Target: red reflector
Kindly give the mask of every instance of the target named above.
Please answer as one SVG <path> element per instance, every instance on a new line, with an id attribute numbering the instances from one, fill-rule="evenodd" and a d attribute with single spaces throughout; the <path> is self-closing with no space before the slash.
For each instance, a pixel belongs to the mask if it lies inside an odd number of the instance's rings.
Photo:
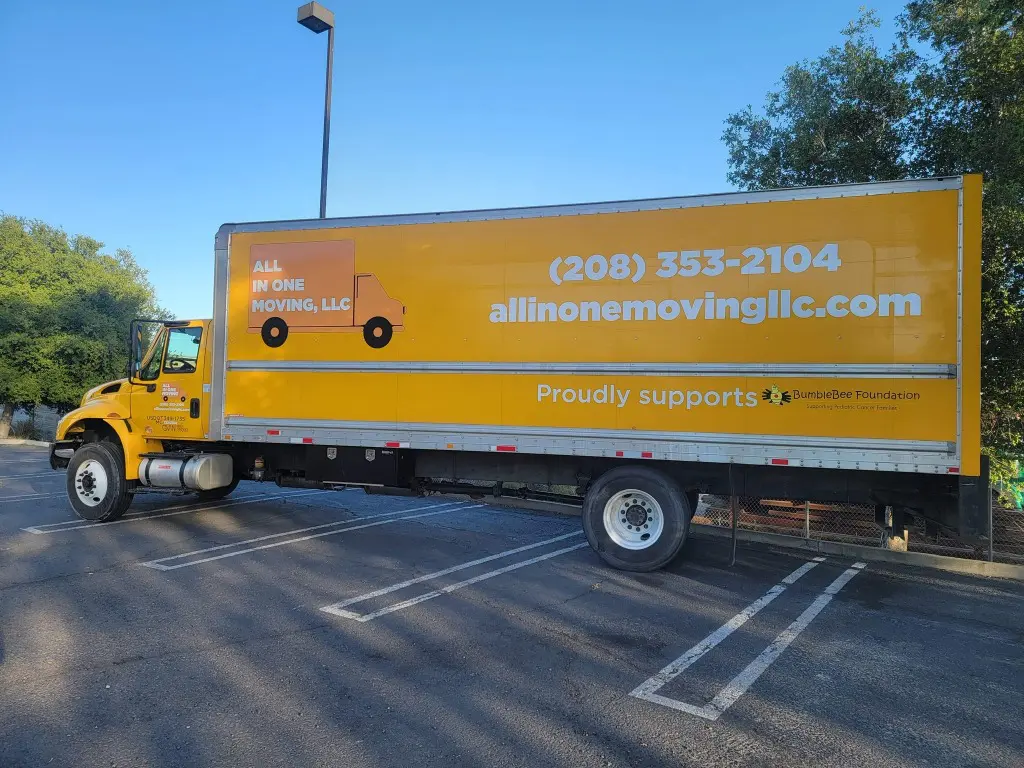
<path id="1" fill-rule="evenodd" d="M 770 463 L 773 465 L 782 465 L 784 466 L 789 464 L 789 460 L 785 459 L 773 458 Z"/>
<path id="2" fill-rule="evenodd" d="M 496 451 L 501 452 L 516 452 L 516 446 L 512 445 L 496 445 Z"/>
<path id="3" fill-rule="evenodd" d="M 949 472 L 947 473 L 958 473 L 959 471 L 959 467 L 949 467 L 947 471 Z"/>
<path id="4" fill-rule="evenodd" d="M 648 451 L 643 451 L 645 452 L 641 452 L 641 457 L 644 458 L 653 458 L 653 453 Z"/>
<path id="5" fill-rule="evenodd" d="M 621 451 L 616 451 L 615 454 L 616 457 L 624 457 L 624 452 L 620 450 Z"/>
<path id="6" fill-rule="evenodd" d="M 267 430 L 266 433 L 269 436 L 279 436 L 280 434 L 280 430 Z"/>
<path id="7" fill-rule="evenodd" d="M 313 442 L 313 438 L 311 437 L 305 437 L 301 439 L 304 444 L 312 444 Z"/>
<path id="8" fill-rule="evenodd" d="M 392 442 L 387 442 L 385 443 L 385 447 L 392 448 L 399 448 L 400 446 L 400 442 L 394 441 Z"/>

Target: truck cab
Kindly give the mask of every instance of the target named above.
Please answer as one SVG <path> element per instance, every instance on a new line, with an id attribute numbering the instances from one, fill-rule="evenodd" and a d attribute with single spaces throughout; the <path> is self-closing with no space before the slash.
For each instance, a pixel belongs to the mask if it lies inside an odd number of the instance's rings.
<path id="1" fill-rule="evenodd" d="M 211 320 L 151 321 L 138 319 L 131 324 L 131 351 L 127 377 L 97 386 L 85 393 L 79 407 L 65 415 L 58 425 L 55 442 L 51 446 L 51 467 L 67 469 L 67 494 L 77 514 L 86 519 L 100 521 L 116 519 L 128 508 L 135 494 L 147 488 L 177 491 L 198 491 L 203 499 L 218 498 L 231 492 L 236 484 L 230 455 L 218 454 L 209 442 L 210 344 Z"/>

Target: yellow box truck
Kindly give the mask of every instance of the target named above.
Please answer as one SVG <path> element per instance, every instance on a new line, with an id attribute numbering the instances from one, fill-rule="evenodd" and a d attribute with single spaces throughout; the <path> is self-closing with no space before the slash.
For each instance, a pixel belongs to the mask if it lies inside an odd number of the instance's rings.
<path id="1" fill-rule="evenodd" d="M 636 570 L 661 568 L 679 552 L 700 492 L 869 502 L 973 536 L 984 532 L 987 481 L 980 457 L 980 177 L 962 177 L 551 207 L 224 225 L 216 235 L 214 319 L 133 323 L 130 376 L 90 391 L 60 425 L 51 460 L 66 471 L 70 503 L 83 518 L 106 521 L 123 513 L 137 489 L 194 490 L 206 499 L 226 495 L 244 477 L 287 485 L 430 493 L 517 487 L 516 494 L 579 499 L 588 541 L 611 566 Z"/>

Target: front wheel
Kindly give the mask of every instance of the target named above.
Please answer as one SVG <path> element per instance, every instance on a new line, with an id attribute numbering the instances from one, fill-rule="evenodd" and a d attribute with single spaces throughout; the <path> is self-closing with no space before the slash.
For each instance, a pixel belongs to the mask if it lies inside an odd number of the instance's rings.
<path id="1" fill-rule="evenodd" d="M 611 470 L 598 478 L 585 495 L 583 507 L 583 527 L 590 545 L 606 563 L 617 569 L 638 572 L 654 571 L 667 565 L 679 552 L 687 536 L 691 514 L 686 496 L 673 480 L 661 472 L 647 467 L 626 466 Z"/>
<path id="2" fill-rule="evenodd" d="M 95 522 L 105 522 L 114 520 L 122 516 L 132 502 L 133 494 L 125 477 L 123 453 L 118 445 L 106 442 L 86 443 L 75 451 L 68 465 L 66 479 L 67 495 L 76 514 L 83 519 Z"/>

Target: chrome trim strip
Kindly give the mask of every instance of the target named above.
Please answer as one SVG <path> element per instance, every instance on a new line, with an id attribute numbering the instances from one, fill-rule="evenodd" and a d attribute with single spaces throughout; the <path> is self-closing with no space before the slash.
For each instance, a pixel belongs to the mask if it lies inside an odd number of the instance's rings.
<path id="1" fill-rule="evenodd" d="M 780 446 L 803 448 L 842 449 L 848 451 L 896 451 L 937 453 L 947 455 L 956 449 L 953 443 L 942 441 L 923 441 L 790 436 L 780 435 L 741 435 L 724 433 L 668 432 L 571 428 L 401 422 L 345 421 L 314 419 L 284 419 L 237 416 L 228 416 L 227 421 L 233 432 L 239 427 L 304 430 L 332 429 L 378 432 L 384 441 L 394 440 L 395 432 L 471 435 L 494 435 L 495 439 L 551 437 L 572 439 L 582 442 L 588 439 L 598 440 L 676 442 L 723 445 Z"/>
<path id="2" fill-rule="evenodd" d="M 381 362 L 373 361 L 231 360 L 226 368 L 231 371 L 278 372 L 423 373 L 546 374 L 673 376 L 734 376 L 739 375 L 764 376 L 850 378 L 929 378 L 952 379 L 956 377 L 957 366 L 950 364 L 785 364 L 711 363 L 628 363 L 594 362 L 567 363 L 563 362 L 427 362 L 405 361 Z"/>
<path id="3" fill-rule="evenodd" d="M 575 204 L 412 214 L 405 214 L 323 219 L 273 221 L 224 224 L 217 233 L 216 248 L 226 248 L 228 236 L 232 233 L 301 230 L 463 222 L 565 216 L 722 206 L 727 205 L 775 202 L 962 189 L 962 176 L 926 179 L 834 185 L 751 192 L 734 192 L 705 195 Z"/>

